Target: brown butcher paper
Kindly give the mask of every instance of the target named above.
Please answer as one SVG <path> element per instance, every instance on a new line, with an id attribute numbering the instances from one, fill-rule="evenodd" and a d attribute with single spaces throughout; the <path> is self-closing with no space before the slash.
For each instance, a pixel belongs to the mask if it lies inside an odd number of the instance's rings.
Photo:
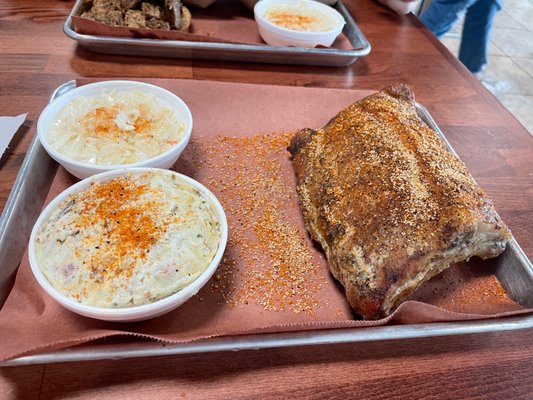
<path id="1" fill-rule="evenodd" d="M 229 241 L 223 261 L 213 277 L 196 296 L 174 311 L 152 320 L 133 323 L 104 322 L 80 316 L 61 307 L 42 290 L 32 275 L 26 255 L 21 263 L 14 287 L 0 313 L 0 360 L 55 350 L 114 336 L 127 335 L 174 343 L 183 343 L 205 338 L 268 332 L 283 332 L 355 327 L 493 318 L 530 311 L 511 301 L 505 294 L 494 276 L 490 261 L 473 260 L 454 266 L 425 284 L 410 301 L 404 303 L 389 317 L 376 321 L 363 321 L 352 313 L 341 288 L 328 272 L 325 257 L 309 238 L 304 227 L 295 190 L 295 182 L 287 146 L 293 131 L 303 127 L 320 128 L 341 109 L 370 93 L 359 90 L 309 88 L 243 84 L 187 80 L 166 80 L 148 79 L 144 81 L 164 87 L 181 97 L 191 109 L 194 122 L 191 140 L 174 169 L 202 182 L 218 197 L 226 211 L 229 225 Z M 59 168 L 46 202 L 78 180 Z"/>
<path id="2" fill-rule="evenodd" d="M 78 16 L 73 16 L 72 21 L 74 29 L 77 33 L 88 35 L 101 36 L 120 37 L 200 42 L 217 42 L 222 43 L 245 44 L 266 45 L 259 33 L 252 11 L 248 9 L 237 0 L 220 0 L 205 9 L 190 7 L 192 15 L 191 26 L 189 32 L 183 32 L 172 30 L 121 27 L 108 25 Z M 354 48 L 347 37 L 341 33 L 330 47 L 337 49 L 350 50 Z"/>

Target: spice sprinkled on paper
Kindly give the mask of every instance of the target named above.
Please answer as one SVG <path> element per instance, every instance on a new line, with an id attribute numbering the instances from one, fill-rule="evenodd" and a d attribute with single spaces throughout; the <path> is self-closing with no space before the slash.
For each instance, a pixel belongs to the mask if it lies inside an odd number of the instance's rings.
<path id="1" fill-rule="evenodd" d="M 212 290 L 220 295 L 220 302 L 231 307 L 249 304 L 258 304 L 266 310 L 304 312 L 313 315 L 315 309 L 320 306 L 317 296 L 319 290 L 328 280 L 328 275 L 321 271 L 316 262 L 312 244 L 306 233 L 299 212 L 292 171 L 283 167 L 283 163 L 289 163 L 287 147 L 292 133 L 283 133 L 279 135 L 263 135 L 237 138 L 219 137 L 208 146 L 192 143 L 195 153 L 199 155 L 193 162 L 201 164 L 201 170 L 211 171 L 202 180 L 212 190 L 222 203 L 227 215 L 230 235 L 225 256 L 213 280 Z"/>

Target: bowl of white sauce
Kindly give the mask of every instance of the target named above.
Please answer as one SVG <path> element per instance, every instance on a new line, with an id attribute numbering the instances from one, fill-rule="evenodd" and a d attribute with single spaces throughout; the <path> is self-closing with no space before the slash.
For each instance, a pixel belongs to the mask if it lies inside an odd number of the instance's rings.
<path id="1" fill-rule="evenodd" d="M 34 276 L 44 291 L 65 308 L 84 316 L 109 321 L 138 321 L 155 317 L 175 309 L 196 294 L 209 280 L 217 268 L 225 249 L 228 233 L 227 221 L 222 206 L 209 190 L 193 179 L 169 170 L 152 168 L 129 168 L 94 175 L 75 184 L 53 199 L 40 215 L 32 231 L 29 244 L 29 262 Z"/>
<path id="2" fill-rule="evenodd" d="M 57 98 L 44 109 L 39 118 L 37 125 L 38 136 L 45 150 L 58 162 L 73 175 L 81 179 L 98 173 L 128 167 L 144 167 L 169 168 L 175 163 L 186 146 L 191 136 L 193 121 L 190 110 L 184 101 L 172 92 L 157 86 L 141 82 L 113 80 L 94 83 L 78 87 Z"/>
<path id="3" fill-rule="evenodd" d="M 337 37 L 342 31 L 346 22 L 342 15 L 330 6 L 314 0 L 261 0 L 254 5 L 254 14 L 260 35 L 266 43 L 272 46 L 288 46 L 310 48 L 318 46 L 331 46 Z"/>

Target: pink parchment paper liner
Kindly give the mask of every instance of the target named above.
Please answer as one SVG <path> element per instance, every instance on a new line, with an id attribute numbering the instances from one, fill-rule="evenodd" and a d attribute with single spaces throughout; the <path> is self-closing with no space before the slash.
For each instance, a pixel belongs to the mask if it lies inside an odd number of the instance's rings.
<path id="1" fill-rule="evenodd" d="M 241 44 L 265 45 L 259 34 L 257 26 L 252 11 L 248 9 L 237 0 L 219 0 L 205 9 L 190 7 L 192 18 L 190 32 L 169 31 L 157 29 L 148 29 L 121 27 L 112 26 L 77 16 L 73 16 L 72 21 L 74 29 L 77 33 L 98 36 L 138 38 L 200 42 L 211 42 Z M 346 35 L 340 34 L 331 47 L 335 49 L 349 50 L 354 48 Z"/>
<path id="2" fill-rule="evenodd" d="M 407 324 L 496 318 L 533 312 L 511 301 L 502 291 L 494 276 L 491 261 L 476 261 L 455 265 L 420 288 L 413 300 L 403 303 L 390 317 L 376 321 L 360 321 L 352 314 L 341 289 L 328 272 L 322 252 L 307 239 L 306 245 L 317 266 L 316 272 L 305 285 L 316 285 L 313 294 L 318 302 L 311 312 L 297 312 L 287 309 L 275 311 L 266 309 L 253 299 L 247 304 L 237 302 L 232 305 L 220 301 L 220 293 L 212 290 L 216 282 L 212 280 L 194 297 L 178 309 L 155 319 L 133 323 L 109 323 L 79 316 L 61 307 L 45 294 L 32 276 L 26 255 L 21 263 L 14 287 L 0 313 L 0 360 L 64 348 L 111 336 L 127 335 L 173 343 L 182 343 L 207 338 L 270 332 L 286 332 L 322 329 L 363 327 L 390 324 Z M 290 87 L 214 82 L 204 81 L 143 79 L 174 92 L 189 105 L 194 119 L 193 138 L 176 166 L 177 170 L 191 176 L 210 187 L 221 200 L 225 198 L 220 186 L 214 184 L 218 171 L 225 173 L 217 178 L 232 182 L 231 169 L 216 160 L 223 152 L 212 156 L 211 164 L 206 162 L 209 148 L 217 150 L 212 144 L 220 144 L 220 138 L 229 137 L 234 142 L 265 133 L 272 133 L 271 137 L 303 127 L 320 128 L 341 109 L 370 92 L 357 90 Z M 60 167 L 48 196 L 47 202 L 77 180 Z M 294 181 L 288 153 L 282 149 L 274 155 L 280 162 L 283 177 L 293 189 Z M 290 196 L 287 217 L 296 228 L 302 230 L 304 225 L 298 209 L 297 196 Z M 240 217 L 227 213 L 230 225 Z M 236 251 L 229 246 L 227 254 Z M 87 79 L 78 84 L 89 83 Z"/>

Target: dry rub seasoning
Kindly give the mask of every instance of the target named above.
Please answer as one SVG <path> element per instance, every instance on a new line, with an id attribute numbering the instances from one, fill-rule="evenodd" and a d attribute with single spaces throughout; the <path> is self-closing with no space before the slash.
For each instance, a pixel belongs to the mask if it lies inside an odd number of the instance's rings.
<path id="1" fill-rule="evenodd" d="M 288 162 L 287 146 L 289 142 L 290 132 L 277 135 L 261 135 L 237 138 L 221 137 L 208 144 L 190 143 L 197 170 L 208 171 L 202 181 L 213 191 L 224 207 L 228 220 L 230 234 L 225 256 L 212 282 L 212 290 L 219 295 L 220 303 L 233 307 L 253 303 L 261 305 L 265 310 L 303 312 L 313 315 L 315 309 L 320 306 L 317 295 L 320 289 L 328 280 L 328 274 L 317 265 L 311 243 L 301 222 L 293 179 L 292 171 L 282 165 Z"/>
<path id="2" fill-rule="evenodd" d="M 257 135 L 250 137 L 220 137 L 211 140 L 191 141 L 180 165 L 184 172 L 200 180 L 213 191 L 225 209 L 229 226 L 229 239 L 224 258 L 211 282 L 211 291 L 218 296 L 219 304 L 233 308 L 255 303 L 266 310 L 314 314 L 319 308 L 326 309 L 332 306 L 325 300 L 324 294 L 336 289 L 331 286 L 331 277 L 320 254 L 316 252 L 302 223 L 294 182 L 294 178 L 286 150 L 291 133 L 276 135 Z M 427 282 L 412 299 L 435 305 L 451 311 L 467 313 L 494 313 L 519 307 L 507 297 L 496 279 L 484 265 L 480 269 L 471 264 L 454 266 L 444 273 Z M 342 315 L 341 310 L 331 310 L 338 315 Z"/>

